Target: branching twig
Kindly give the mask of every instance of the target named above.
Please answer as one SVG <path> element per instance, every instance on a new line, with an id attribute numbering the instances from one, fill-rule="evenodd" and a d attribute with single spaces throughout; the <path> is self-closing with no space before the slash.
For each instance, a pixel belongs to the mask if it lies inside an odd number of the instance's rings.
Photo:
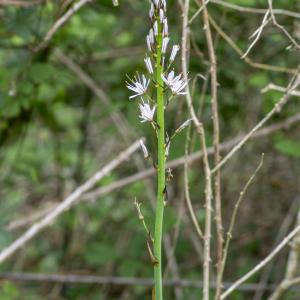
<path id="1" fill-rule="evenodd" d="M 300 50 L 300 46 L 296 41 L 283 26 L 278 23 L 275 16 L 273 8 L 273 0 L 268 0 L 269 9 L 271 17 L 271 18 L 273 25 L 280 29 L 284 34 L 297 49 Z"/>
<path id="2" fill-rule="evenodd" d="M 295 74 L 297 71 L 296 69 L 292 69 L 283 67 L 270 65 L 262 63 L 255 62 L 253 61 L 248 57 L 244 57 L 243 60 L 252 67 L 254 68 L 266 70 L 270 71 L 287 73 L 291 74 Z M 214 28 L 219 34 L 228 44 L 241 58 L 243 56 L 243 52 L 238 46 L 232 39 L 232 38 L 223 31 L 221 27 L 217 25 L 216 21 L 213 19 L 211 15 L 209 15 L 209 19 L 211 24 Z"/>
<path id="3" fill-rule="evenodd" d="M 271 90 L 286 93 L 287 91 L 285 87 L 279 86 L 272 83 L 269 84 L 260 91 L 263 93 L 265 93 Z M 295 96 L 300 97 L 300 91 L 296 91 L 296 90 L 289 93 L 293 96 Z"/>
<path id="4" fill-rule="evenodd" d="M 252 39 L 254 38 L 253 42 L 252 42 L 244 54 L 243 54 L 241 58 L 243 59 L 248 55 L 251 50 L 255 45 L 258 41 L 262 33 L 264 28 L 266 27 L 270 20 L 269 15 L 270 15 L 270 11 L 268 9 L 265 14 L 261 24 L 258 28 L 250 37 L 250 39 Z"/>

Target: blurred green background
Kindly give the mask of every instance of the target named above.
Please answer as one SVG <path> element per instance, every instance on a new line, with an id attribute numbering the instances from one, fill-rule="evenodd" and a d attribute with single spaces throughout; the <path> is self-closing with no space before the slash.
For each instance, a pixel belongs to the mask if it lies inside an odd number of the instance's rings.
<path id="1" fill-rule="evenodd" d="M 150 26 L 148 19 L 148 1 L 120 0 L 120 7 L 114 7 L 110 0 L 98 0 L 85 5 L 56 33 L 45 48 L 38 52 L 31 50 L 39 45 L 55 21 L 73 5 L 72 1 L 39 1 L 27 7 L 0 4 L 0 250 L 8 245 L 39 217 L 36 213 L 42 212 L 59 202 L 138 137 L 145 136 L 150 149 L 154 151 L 154 138 L 148 125 L 139 123 L 136 102 L 128 100 L 129 93 L 125 86 L 126 74 L 132 76 L 137 69 L 144 73 L 145 38 Z M 143 203 L 142 210 L 151 229 L 154 216 L 150 202 L 156 184 L 152 176 L 148 181 L 139 181 L 87 202 L 79 203 L 0 266 L 0 272 L 95 275 L 143 278 L 152 278 L 152 268 L 147 251 L 146 236 L 133 204 L 135 197 Z M 249 190 L 240 209 L 225 275 L 225 282 L 232 282 L 252 267 L 270 251 L 286 217 L 289 221 L 286 231 L 293 226 L 299 200 L 300 174 L 300 126 L 296 124 L 291 127 L 250 142 L 222 170 L 222 193 L 225 230 L 240 191 L 258 164 L 261 153 L 265 152 L 265 162 L 253 185 Z M 272 91 L 262 94 L 261 89 L 271 82 L 284 87 L 292 75 L 288 73 L 256 68 L 244 61 L 212 26 L 218 63 L 219 105 L 222 142 L 250 130 L 273 106 L 283 93 Z M 169 200 L 164 229 L 174 255 L 179 278 L 201 280 L 202 270 L 201 260 L 202 250 L 187 211 L 184 196 L 183 168 L 173 169 L 173 179 L 168 186 Z M 151 299 L 151 287 L 136 285 L 92 284 L 10 281 L 4 277 L 0 280 L 0 298 L 4 300 L 75 299 Z M 191 23 L 191 50 L 189 75 L 194 84 L 193 97 L 196 110 L 200 111 L 207 133 L 207 142 L 211 146 L 212 132 L 209 83 L 202 98 L 204 81 L 197 74 L 207 75 L 209 67 L 201 14 Z M 295 70 L 299 62 L 299 53 L 275 26 L 267 26 L 260 40 L 249 55 L 252 61 Z M 249 37 L 262 22 L 263 14 L 245 13 L 211 2 L 208 7 L 212 18 L 243 52 L 250 45 Z M 202 164 L 199 160 L 191 166 L 189 175 L 192 200 L 201 226 L 204 220 Z M 167 131 L 173 130 L 189 117 L 184 99 L 180 97 L 168 107 Z M 100 188 L 152 165 L 143 161 L 139 169 L 132 159 L 118 168 L 98 184 Z M 182 22 L 180 8 L 176 1 L 168 1 L 169 26 L 173 43 L 180 43 Z M 201 289 L 192 287 L 176 289 L 172 286 L 165 289 L 165 299 L 200 299 Z M 69 68 L 66 58 L 72 61 L 93 80 L 108 98 L 104 101 Z M 275 260 L 267 283 L 278 283 L 284 274 L 287 252 L 286 248 Z M 300 19 L 278 14 L 278 19 L 299 43 L 300 37 Z M 299 97 L 292 97 L 286 107 L 268 125 L 299 113 Z M 184 156 L 185 130 L 176 139 L 172 145 L 169 160 Z M 278 0 L 274 4 L 278 8 L 300 12 L 300 2 L 295 0 Z M 110 116 L 117 113 L 121 115 L 127 125 L 128 135 L 127 142 L 120 134 L 120 124 L 114 124 Z M 267 8 L 265 0 L 231 0 L 230 3 L 259 8 Z M 253 299 L 254 291 L 236 291 L 229 299 Z M 284 299 L 299 299 L 299 290 L 292 290 Z M 191 0 L 190 17 L 198 10 L 197 4 Z M 174 270 L 168 266 L 165 277 L 174 279 Z M 248 283 L 257 283 L 261 278 L 257 274 Z M 192 151 L 199 151 L 199 144 L 195 141 Z M 265 291 L 262 299 L 266 299 L 269 292 Z M 176 69 L 180 72 L 180 58 Z M 139 151 L 136 159 L 143 157 Z M 24 224 L 15 223 L 21 220 Z"/>

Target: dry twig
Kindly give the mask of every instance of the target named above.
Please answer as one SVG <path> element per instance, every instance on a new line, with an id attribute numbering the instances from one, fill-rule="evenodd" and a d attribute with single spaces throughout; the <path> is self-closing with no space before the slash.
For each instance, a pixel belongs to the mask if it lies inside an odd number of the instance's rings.
<path id="1" fill-rule="evenodd" d="M 273 25 L 280 29 L 283 33 L 294 46 L 299 50 L 300 50 L 300 46 L 296 41 L 283 26 L 278 23 L 275 16 L 273 8 L 273 0 L 268 0 L 269 9 L 271 17 L 271 18 Z"/>
<path id="2" fill-rule="evenodd" d="M 218 103 L 218 99 L 217 88 L 218 84 L 217 79 L 217 62 L 210 26 L 209 19 L 209 15 L 207 10 L 206 3 L 202 0 L 203 12 L 203 17 L 204 29 L 208 50 L 209 59 L 210 63 L 211 91 L 211 103 L 213 126 L 213 136 L 214 158 L 214 166 L 217 166 L 220 160 L 220 133 L 219 124 Z M 221 195 L 221 173 L 219 168 L 215 173 L 214 180 L 214 191 L 215 213 L 215 217 L 217 237 L 217 272 L 219 274 L 222 263 L 223 241 L 224 243 L 223 234 L 222 216 Z M 221 287 L 217 287 L 216 298 L 217 300 L 219 297 Z"/>
<path id="3" fill-rule="evenodd" d="M 287 89 L 284 87 L 276 85 L 272 83 L 269 84 L 260 91 L 263 93 L 265 93 L 271 90 L 276 91 L 282 92 L 285 93 L 287 92 Z M 290 93 L 293 97 L 294 96 L 300 97 L 300 91 L 297 91 L 295 90 Z"/>
<path id="4" fill-rule="evenodd" d="M 255 62 L 253 61 L 248 57 L 244 57 L 243 60 L 252 67 L 254 68 L 266 70 L 276 72 L 280 72 L 292 74 L 294 74 L 298 71 L 296 69 L 292 69 L 283 67 L 275 66 L 262 63 Z M 232 39 L 230 36 L 225 33 L 221 27 L 217 25 L 216 21 L 209 14 L 209 19 L 211 24 L 218 33 L 228 44 L 241 58 L 243 56 L 243 52 L 238 46 Z"/>
<path id="5" fill-rule="evenodd" d="M 210 272 L 210 267 L 211 259 L 210 255 L 211 227 L 211 219 L 212 209 L 211 205 L 212 197 L 211 174 L 209 163 L 205 137 L 205 132 L 202 123 L 198 119 L 194 110 L 192 103 L 192 98 L 190 92 L 188 84 L 186 87 L 186 99 L 189 110 L 198 134 L 199 134 L 201 147 L 203 152 L 203 159 L 205 179 L 205 223 L 204 246 L 204 251 L 203 274 L 203 300 L 209 300 Z M 189 4 L 189 0 L 185 0 L 184 5 L 182 4 L 183 17 L 182 30 L 182 67 L 184 80 L 188 83 L 188 65 L 187 61 L 188 53 L 188 42 L 189 30 L 188 26 Z"/>

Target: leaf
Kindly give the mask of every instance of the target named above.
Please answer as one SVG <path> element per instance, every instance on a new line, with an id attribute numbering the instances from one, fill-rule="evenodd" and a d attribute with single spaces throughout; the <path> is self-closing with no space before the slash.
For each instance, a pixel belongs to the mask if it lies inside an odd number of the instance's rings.
<path id="1" fill-rule="evenodd" d="M 255 87 L 259 88 L 263 88 L 264 87 L 268 84 L 269 80 L 269 78 L 263 73 L 254 73 L 256 74 L 252 75 L 249 81 L 249 85 L 250 84 Z"/>
<path id="2" fill-rule="evenodd" d="M 300 142 L 290 139 L 281 137 L 281 138 L 276 141 L 274 145 L 275 149 L 281 153 L 291 157 L 300 158 Z"/>
<path id="3" fill-rule="evenodd" d="M 114 261 L 117 257 L 117 253 L 115 249 L 107 244 L 94 243 L 87 247 L 88 248 L 85 254 L 85 256 L 87 263 L 93 266 L 96 266 L 103 265 L 109 262 Z"/>
<path id="4" fill-rule="evenodd" d="M 33 64 L 29 72 L 29 76 L 33 81 L 37 83 L 41 83 L 46 81 L 49 80 L 54 72 L 54 68 L 51 65 L 42 63 L 36 63 L 34 64 Z"/>

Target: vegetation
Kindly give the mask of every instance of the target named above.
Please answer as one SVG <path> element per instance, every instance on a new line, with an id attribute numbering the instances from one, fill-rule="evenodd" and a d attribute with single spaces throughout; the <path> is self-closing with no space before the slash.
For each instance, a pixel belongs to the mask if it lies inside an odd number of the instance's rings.
<path id="1" fill-rule="evenodd" d="M 0 280 L 0 298 L 4 300 L 73 299 L 152 299 L 175 299 L 244 299 L 295 300 L 299 298 L 300 235 L 299 231 L 300 141 L 299 81 L 300 1 L 272 0 L 212 0 L 203 8 L 203 1 L 167 0 L 168 35 L 164 36 L 163 25 L 159 23 L 157 44 L 151 55 L 147 48 L 146 37 L 154 23 L 149 18 L 150 1 L 123 0 L 115 1 L 107 0 L 87 1 L 0 0 Z M 129 99 L 133 92 L 125 87 L 136 74 L 147 74 L 144 58 L 148 50 L 154 71 L 149 74 L 150 83 L 147 97 Z M 175 92 L 167 77 L 173 69 L 180 77 L 182 90 Z M 169 58 L 173 45 L 181 45 L 171 67 L 162 66 L 159 61 Z M 261 262 L 261 268 L 231 291 L 230 287 Z M 152 117 L 149 123 L 141 107 L 142 103 L 150 105 Z M 170 38 L 167 54 L 161 48 L 165 36 Z M 139 147 L 142 138 L 147 149 Z M 153 266 L 157 274 L 153 280 Z M 280 250 L 270 257 L 274 249 Z"/>

